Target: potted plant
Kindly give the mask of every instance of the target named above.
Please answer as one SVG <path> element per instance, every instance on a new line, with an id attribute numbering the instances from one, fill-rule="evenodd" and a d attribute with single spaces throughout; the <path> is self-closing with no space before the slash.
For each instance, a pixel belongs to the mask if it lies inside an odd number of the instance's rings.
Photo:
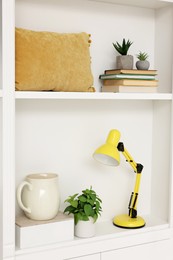
<path id="1" fill-rule="evenodd" d="M 117 69 L 133 69 L 133 57 L 132 55 L 128 55 L 128 53 L 130 46 L 134 43 L 129 40 L 128 38 L 127 42 L 124 37 L 122 43 L 122 44 L 117 43 L 119 42 L 113 43 L 113 45 L 116 50 L 120 55 L 119 54 L 116 58 L 116 61 Z"/>
<path id="2" fill-rule="evenodd" d="M 136 68 L 139 70 L 148 70 L 150 65 L 149 61 L 147 60 L 149 56 L 148 55 L 146 52 L 141 52 L 141 51 L 135 56 L 139 59 L 138 60 L 136 63 Z"/>
<path id="3" fill-rule="evenodd" d="M 78 193 L 68 197 L 65 201 L 66 202 L 70 204 L 65 208 L 64 213 L 72 214 L 74 215 L 75 231 L 74 229 L 75 236 L 82 237 L 91 237 L 95 235 L 95 222 L 97 221 L 98 217 L 101 213 L 102 210 L 101 205 L 102 201 L 93 189 L 90 186 L 90 189 L 87 189 L 83 190 L 81 194 L 78 194 Z"/>

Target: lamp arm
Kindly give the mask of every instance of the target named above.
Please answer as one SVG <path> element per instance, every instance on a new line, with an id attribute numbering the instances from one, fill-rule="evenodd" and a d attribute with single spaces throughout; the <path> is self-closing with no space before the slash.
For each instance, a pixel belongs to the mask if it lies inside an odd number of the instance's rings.
<path id="1" fill-rule="evenodd" d="M 135 162 L 131 155 L 129 153 L 124 147 L 124 145 L 121 141 L 120 143 L 118 143 L 117 149 L 122 153 L 126 160 L 132 167 L 137 174 L 136 175 L 136 179 L 135 183 L 134 190 L 131 195 L 128 208 L 129 208 L 129 216 L 132 218 L 136 218 L 137 216 L 137 204 L 139 188 L 140 187 L 141 173 L 143 169 L 143 165 Z"/>

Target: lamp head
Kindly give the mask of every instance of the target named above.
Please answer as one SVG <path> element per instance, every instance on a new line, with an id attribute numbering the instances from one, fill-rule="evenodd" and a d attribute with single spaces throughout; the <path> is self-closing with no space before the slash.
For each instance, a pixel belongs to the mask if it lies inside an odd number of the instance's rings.
<path id="1" fill-rule="evenodd" d="M 120 132 L 117 130 L 114 129 L 110 131 L 106 141 L 106 143 L 101 146 L 95 151 L 93 155 L 94 159 L 100 162 L 101 163 L 112 166 L 118 166 L 120 162 L 120 156 L 119 152 L 117 148 L 119 142 L 120 136 Z"/>

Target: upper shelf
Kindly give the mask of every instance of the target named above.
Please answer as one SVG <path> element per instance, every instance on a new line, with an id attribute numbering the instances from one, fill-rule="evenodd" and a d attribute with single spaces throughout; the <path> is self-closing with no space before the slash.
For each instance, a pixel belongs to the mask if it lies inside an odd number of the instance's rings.
<path id="1" fill-rule="evenodd" d="M 59 99 L 65 100 L 69 99 L 74 100 L 172 100 L 172 94 L 168 93 L 103 93 L 97 92 L 93 93 L 85 92 L 47 92 L 41 91 L 43 92 L 29 91 L 16 91 L 15 94 L 15 98 L 18 99 L 56 99 L 61 100 Z"/>
<path id="2" fill-rule="evenodd" d="M 171 4 L 173 4 L 173 0 L 167 0 L 169 1 L 163 0 L 89 0 L 87 1 L 99 2 L 110 3 L 114 4 L 129 5 L 136 6 L 140 7 L 153 8 L 153 9 L 162 7 L 167 6 Z"/>

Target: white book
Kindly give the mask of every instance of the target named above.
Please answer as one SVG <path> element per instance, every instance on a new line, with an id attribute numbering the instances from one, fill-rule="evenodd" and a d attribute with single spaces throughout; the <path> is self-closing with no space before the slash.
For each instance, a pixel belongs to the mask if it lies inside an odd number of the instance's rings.
<path id="1" fill-rule="evenodd" d="M 57 216 L 54 219 L 46 221 L 37 221 L 29 219 L 25 216 L 24 215 L 18 216 L 16 218 L 16 223 L 15 227 L 16 231 L 16 246 L 20 248 L 21 249 L 39 246 L 71 240 L 74 238 L 74 220 L 73 218 L 63 214 L 64 213 L 59 212 Z"/>
<path id="2" fill-rule="evenodd" d="M 105 92 L 122 93 L 157 93 L 157 87 L 150 87 L 146 86 L 148 87 L 142 86 L 102 86 L 101 88 L 101 92 Z"/>

